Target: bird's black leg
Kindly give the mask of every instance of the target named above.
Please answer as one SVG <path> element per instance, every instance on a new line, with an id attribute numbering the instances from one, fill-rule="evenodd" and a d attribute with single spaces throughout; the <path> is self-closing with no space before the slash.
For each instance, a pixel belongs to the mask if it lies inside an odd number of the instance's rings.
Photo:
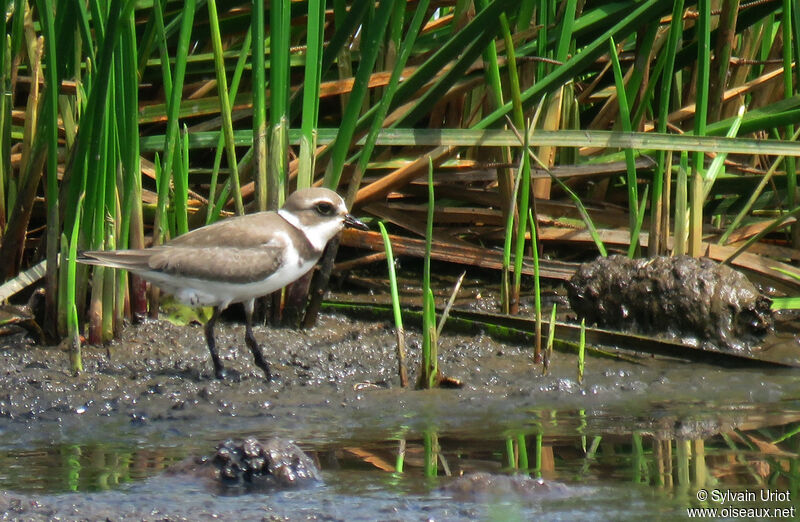
<path id="1" fill-rule="evenodd" d="M 246 332 L 245 337 L 246 343 L 253 355 L 255 363 L 264 373 L 267 381 L 271 381 L 271 373 L 269 367 L 269 365 L 265 359 L 261 350 L 254 336 L 252 329 L 252 319 L 254 308 L 254 300 L 245 301 L 244 305 L 246 316 Z"/>
<path id="2" fill-rule="evenodd" d="M 205 326 L 204 330 L 208 348 L 211 356 L 214 367 L 214 372 L 217 379 L 224 379 L 225 373 L 216 348 L 214 333 L 214 326 L 220 314 L 221 310 L 219 307 L 214 307 L 212 316 Z"/>

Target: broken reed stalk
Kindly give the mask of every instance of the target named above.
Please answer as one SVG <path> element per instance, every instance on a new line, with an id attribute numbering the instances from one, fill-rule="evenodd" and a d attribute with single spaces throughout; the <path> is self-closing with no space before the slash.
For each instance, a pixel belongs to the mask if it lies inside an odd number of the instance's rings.
<path id="1" fill-rule="evenodd" d="M 459 292 L 466 274 L 466 269 L 460 275 L 456 282 L 446 305 L 439 320 L 436 332 L 437 340 L 440 336 L 451 309 Z"/>
<path id="2" fill-rule="evenodd" d="M 406 451 L 406 446 L 407 444 L 406 439 L 400 439 L 398 445 L 398 451 L 396 459 L 395 468 L 395 473 L 403 473 L 404 466 L 404 462 Z"/>
<path id="3" fill-rule="evenodd" d="M 552 359 L 555 329 L 557 310 L 557 305 L 553 302 L 550 318 L 546 348 L 543 354 L 543 358 L 542 375 L 546 375 L 549 373 L 550 363 Z"/>
<path id="4" fill-rule="evenodd" d="M 405 342 L 405 336 L 399 299 L 399 295 L 391 243 L 385 227 L 382 222 L 377 222 L 384 242 L 390 285 L 390 290 L 392 302 L 393 315 L 395 324 L 397 341 L 397 352 L 399 376 L 402 387 L 408 387 L 408 381 Z"/>

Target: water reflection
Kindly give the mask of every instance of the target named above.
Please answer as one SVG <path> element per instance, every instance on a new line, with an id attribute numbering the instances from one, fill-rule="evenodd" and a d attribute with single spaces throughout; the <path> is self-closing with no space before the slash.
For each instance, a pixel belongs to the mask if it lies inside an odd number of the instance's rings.
<path id="1" fill-rule="evenodd" d="M 605 503 L 617 498 L 614 509 L 626 512 L 630 485 L 635 484 L 649 507 L 672 513 L 691 507 L 730 508 L 791 508 L 796 505 L 800 475 L 800 411 L 773 403 L 784 411 L 770 411 L 769 406 L 726 407 L 666 404 L 651 407 L 648 414 L 624 414 L 595 410 L 531 410 L 525 427 L 503 431 L 491 437 L 476 437 L 467 432 L 428 430 L 416 434 L 402 428 L 392 440 L 336 440 L 304 448 L 324 471 L 326 486 L 309 494 L 344 500 L 375 494 L 401 496 L 418 508 L 432 502 L 445 504 L 453 498 L 446 486 L 457 477 L 480 473 L 522 475 L 565 485 L 568 496 L 579 495 L 590 513 L 609 506 L 587 500 L 587 488 L 602 488 Z M 170 480 L 163 470 L 191 455 L 209 455 L 214 449 L 205 442 L 192 440 L 179 445 L 135 447 L 102 443 L 62 445 L 24 451 L 6 451 L 0 455 L 0 487 L 5 490 L 42 494 L 69 492 L 93 492 L 136 487 L 153 479 Z M 485 492 L 497 487 L 497 497 L 504 500 L 510 493 L 494 483 L 483 488 L 480 502 L 485 502 Z M 526 489 L 513 485 L 516 502 L 525 502 Z M 568 507 L 552 498 L 556 510 Z M 560 500 L 565 490 L 558 489 Z"/>

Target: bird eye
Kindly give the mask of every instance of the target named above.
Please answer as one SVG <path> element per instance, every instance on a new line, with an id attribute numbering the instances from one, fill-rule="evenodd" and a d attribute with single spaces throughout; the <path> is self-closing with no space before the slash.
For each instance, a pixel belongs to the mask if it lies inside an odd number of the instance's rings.
<path id="1" fill-rule="evenodd" d="M 334 212 L 334 207 L 331 203 L 323 201 L 317 203 L 315 208 L 318 213 L 322 215 L 330 215 Z"/>

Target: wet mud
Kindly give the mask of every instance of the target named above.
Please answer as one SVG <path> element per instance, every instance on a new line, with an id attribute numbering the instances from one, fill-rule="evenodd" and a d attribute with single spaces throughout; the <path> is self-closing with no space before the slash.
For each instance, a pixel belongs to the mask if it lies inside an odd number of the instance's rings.
<path id="1" fill-rule="evenodd" d="M 584 382 L 577 382 L 575 354 L 555 352 L 548 376 L 533 361 L 531 344 L 503 342 L 485 333 L 466 335 L 445 331 L 440 340 L 440 370 L 464 382 L 463 389 L 419 391 L 399 387 L 393 325 L 386 321 L 360 321 L 345 315 L 323 314 L 316 328 L 301 330 L 257 326 L 254 333 L 274 371 L 274 381 L 266 382 L 243 343 L 244 325 L 224 321 L 218 325 L 218 347 L 226 368 L 234 369 L 239 379 L 215 380 L 201 325 L 179 327 L 162 320 L 127 326 L 120 339 L 105 347 L 84 348 L 84 372 L 77 377 L 70 374 L 68 354 L 58 348 L 33 345 L 23 336 L 0 338 L 0 436 L 4 449 L 24 452 L 34 448 L 114 444 L 181 448 L 182 457 L 212 459 L 219 442 L 253 436 L 263 441 L 273 437 L 288 439 L 305 449 L 397 439 L 399 431 L 418 434 L 433 428 L 442 433 L 496 438 L 507 430 L 526 429 L 533 410 L 585 411 L 584 429 L 611 432 L 622 427 L 604 412 L 623 411 L 638 418 L 635 430 L 684 436 L 737 426 L 736 414 L 715 413 L 696 421 L 691 404 L 700 395 L 706 400 L 771 403 L 800 390 L 793 372 L 777 370 L 767 380 L 759 370 L 726 371 L 715 367 L 651 360 L 645 364 L 597 358 L 587 360 Z M 532 482 L 519 484 L 493 478 L 443 491 L 443 501 L 428 513 L 409 503 L 408 510 L 398 512 L 396 494 L 374 498 L 374 475 L 338 486 L 341 476 L 329 477 L 323 465 L 322 493 L 312 494 L 323 499 L 310 504 L 269 495 L 256 502 L 224 503 L 217 482 L 182 472 L 158 473 L 135 489 L 135 496 L 119 492 L 48 495 L 21 492 L 0 494 L 0 511 L 18 519 L 101 519 L 188 520 L 236 517 L 241 520 L 271 518 L 390 519 L 427 516 L 456 520 L 473 518 L 475 506 L 453 509 L 452 498 L 461 490 L 469 498 L 504 490 L 526 499 L 529 491 L 548 492 Z M 410 379 L 414 383 L 420 350 L 420 333 L 412 327 L 407 332 Z M 671 406 L 660 415 L 651 415 L 653 403 L 668 398 L 672 404 L 688 403 L 685 415 Z M 265 448 L 253 446 L 250 464 L 258 464 Z M 231 475 L 237 483 L 245 483 L 241 465 Z M 346 507 L 338 508 L 335 494 L 348 496 Z M 361 496 L 352 496 L 352 489 L 364 479 Z M 559 484 L 551 489 L 558 498 L 563 492 Z M 418 478 L 411 478 L 409 487 L 418 487 Z"/>
<path id="2" fill-rule="evenodd" d="M 740 272 L 706 258 L 699 259 L 686 256 L 667 257 L 663 256 L 646 259 L 630 259 L 623 256 L 615 255 L 582 264 L 567 284 L 571 308 L 590 325 L 640 333 L 661 335 L 693 345 L 730 351 L 749 351 L 773 329 L 773 318 L 770 309 L 771 301 Z"/>

